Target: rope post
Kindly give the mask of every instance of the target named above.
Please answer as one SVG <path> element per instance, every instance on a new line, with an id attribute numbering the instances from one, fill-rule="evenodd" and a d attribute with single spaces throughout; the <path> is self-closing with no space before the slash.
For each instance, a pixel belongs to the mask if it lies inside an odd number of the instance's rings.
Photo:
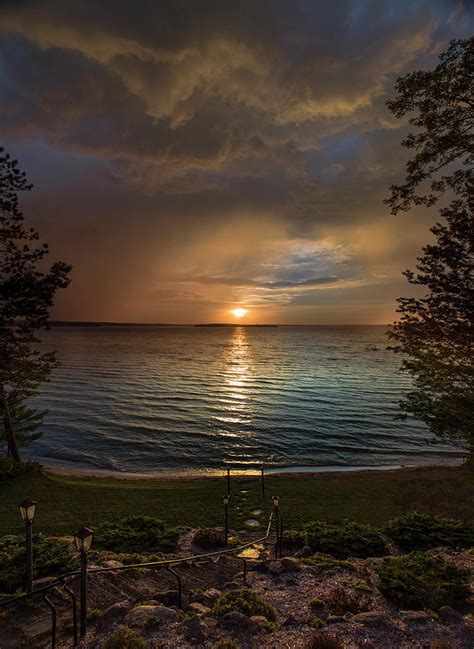
<path id="1" fill-rule="evenodd" d="M 265 488 L 264 469 L 264 465 L 262 462 L 261 467 L 261 480 L 262 498 L 265 503 Z"/>
<path id="2" fill-rule="evenodd" d="M 225 544 L 227 547 L 228 543 L 229 530 L 228 517 L 228 513 L 229 495 L 227 494 L 223 496 L 224 512 L 224 530 Z"/>
<path id="3" fill-rule="evenodd" d="M 275 559 L 279 558 L 278 557 L 279 547 L 279 496 L 272 496 L 272 502 L 274 511 L 276 530 L 275 555 Z"/>
<path id="4" fill-rule="evenodd" d="M 227 468 L 227 495 L 230 495 L 230 468 Z"/>
<path id="5" fill-rule="evenodd" d="M 81 562 L 80 573 L 80 636 L 83 637 L 87 634 L 87 553 L 82 550 L 80 557 Z"/>

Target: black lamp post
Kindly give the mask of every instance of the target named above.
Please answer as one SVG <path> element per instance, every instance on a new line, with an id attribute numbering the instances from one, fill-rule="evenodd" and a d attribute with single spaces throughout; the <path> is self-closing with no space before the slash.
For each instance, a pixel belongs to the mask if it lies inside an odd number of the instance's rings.
<path id="1" fill-rule="evenodd" d="M 228 525 L 228 513 L 229 495 L 227 494 L 223 496 L 224 512 L 224 528 L 225 544 L 227 547 L 228 543 L 229 528 Z"/>
<path id="2" fill-rule="evenodd" d="M 33 590 L 33 543 L 32 526 L 36 511 L 37 502 L 27 497 L 19 506 L 21 518 L 25 522 L 26 544 L 26 591 L 30 594 Z"/>
<path id="3" fill-rule="evenodd" d="M 230 495 L 230 469 L 228 466 L 227 471 L 227 495 Z"/>
<path id="4" fill-rule="evenodd" d="M 85 636 L 87 631 L 87 553 L 91 547 L 94 532 L 86 527 L 84 527 L 75 534 L 74 539 L 77 551 L 80 553 L 81 565 L 80 596 L 80 633 L 81 637 Z"/>
<path id="5" fill-rule="evenodd" d="M 272 496 L 272 502 L 274 511 L 276 528 L 276 535 L 275 554 L 275 558 L 278 558 L 279 540 L 279 496 Z"/>

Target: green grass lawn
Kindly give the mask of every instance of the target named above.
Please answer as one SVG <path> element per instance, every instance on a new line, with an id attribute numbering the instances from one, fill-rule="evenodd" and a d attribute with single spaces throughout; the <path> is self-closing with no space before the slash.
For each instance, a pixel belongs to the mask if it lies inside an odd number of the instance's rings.
<path id="1" fill-rule="evenodd" d="M 30 473 L 0 484 L 0 535 L 23 531 L 17 504 L 27 495 L 39 502 L 34 530 L 54 534 L 72 534 L 82 525 L 93 526 L 104 520 L 113 520 L 132 513 L 147 514 L 161 518 L 169 525 L 213 526 L 222 523 L 223 514 L 222 497 L 226 489 L 226 478 L 208 478 L 154 481 L 121 480 L 113 478 L 74 478 L 50 474 Z M 298 475 L 275 475 L 266 477 L 266 498 L 268 507 L 273 493 L 281 497 L 281 511 L 286 529 L 317 518 L 333 520 L 343 518 L 379 525 L 396 515 L 413 510 L 429 513 L 447 515 L 467 521 L 474 521 L 474 471 L 466 466 L 453 467 L 437 467 L 353 473 Z M 260 478 L 239 477 L 232 479 L 230 521 L 232 527 L 239 530 L 253 507 L 262 507 Z"/>

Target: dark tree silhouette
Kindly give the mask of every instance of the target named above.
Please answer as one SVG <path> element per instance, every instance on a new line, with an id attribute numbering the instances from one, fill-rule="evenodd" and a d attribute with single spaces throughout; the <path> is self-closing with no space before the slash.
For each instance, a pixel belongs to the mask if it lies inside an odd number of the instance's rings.
<path id="1" fill-rule="evenodd" d="M 472 454 L 474 450 L 474 369 L 473 360 L 474 336 L 473 321 L 474 231 L 473 227 L 474 195 L 474 39 L 452 41 L 447 51 L 440 55 L 440 64 L 432 71 L 418 71 L 397 80 L 398 97 L 387 105 L 395 116 L 402 117 L 411 112 L 416 113 L 409 122 L 419 128 L 414 134 L 410 134 L 402 144 L 417 151 L 415 155 L 407 164 L 405 184 L 391 186 L 392 196 L 386 201 L 395 213 L 415 205 L 433 205 L 443 196 L 452 202 L 439 211 L 443 220 L 431 229 L 436 242 L 425 247 L 414 272 L 409 270 L 403 272 L 410 284 L 422 286 L 427 290 L 422 298 L 400 298 L 398 311 L 401 315 L 388 335 L 398 343 L 390 348 L 403 355 L 402 368 L 413 375 L 414 387 L 400 403 L 404 417 L 409 412 L 423 420 L 437 436 L 466 440 Z M 422 190 L 426 182 L 430 186 L 427 193 Z"/>
<path id="2" fill-rule="evenodd" d="M 71 266 L 61 262 L 55 262 L 48 270 L 44 270 L 45 257 L 48 253 L 48 244 L 40 244 L 38 233 L 32 228 L 27 229 L 19 207 L 18 192 L 31 190 L 32 186 L 27 181 L 25 173 L 19 170 L 18 163 L 0 148 L 0 415 L 9 453 L 15 462 L 21 462 L 20 443 L 27 443 L 32 437 L 32 425 L 40 421 L 41 413 L 28 408 L 24 404 L 25 400 L 37 393 L 41 383 L 47 379 L 56 362 L 54 352 L 41 353 L 37 348 L 39 330 L 47 328 L 50 309 L 57 289 L 68 286 Z M 19 424 L 19 435 L 15 431 L 15 423 Z"/>
<path id="3" fill-rule="evenodd" d="M 451 41 L 449 48 L 439 56 L 440 62 L 433 71 L 416 71 L 399 78 L 396 83 L 397 97 L 387 103 L 388 108 L 398 119 L 414 112 L 408 122 L 417 128 L 402 141 L 402 146 L 416 151 L 414 157 L 407 162 L 405 183 L 391 186 L 391 195 L 385 202 L 390 205 L 394 214 L 408 210 L 414 205 L 433 205 L 448 190 L 467 200 L 474 178 L 474 38 Z M 449 174 L 443 175 L 442 170 L 448 167 Z"/>

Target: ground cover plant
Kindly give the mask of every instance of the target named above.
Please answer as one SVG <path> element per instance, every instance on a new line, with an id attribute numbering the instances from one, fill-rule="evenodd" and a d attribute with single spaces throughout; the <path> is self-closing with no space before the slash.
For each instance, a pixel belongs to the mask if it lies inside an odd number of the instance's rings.
<path id="1" fill-rule="evenodd" d="M 146 649 L 147 645 L 146 641 L 142 638 L 138 632 L 127 627 L 123 626 L 119 626 L 115 631 L 113 631 L 103 644 L 101 649 Z"/>
<path id="2" fill-rule="evenodd" d="M 389 521 L 385 527 L 385 533 L 402 549 L 407 551 L 428 549 L 442 546 L 457 547 L 469 547 L 474 546 L 474 525 L 470 525 L 451 518 L 436 516 L 414 512 L 405 515 Z"/>
<path id="3" fill-rule="evenodd" d="M 421 552 L 413 552 L 406 555 L 384 558 L 377 569 L 380 590 L 389 598 L 402 608 L 425 609 L 431 609 L 435 610 L 445 605 L 457 608 L 464 606 L 469 596 L 469 571 L 459 567 L 441 557 Z"/>
<path id="4" fill-rule="evenodd" d="M 319 520 L 306 525 L 306 537 L 308 544 L 314 552 L 329 554 L 341 559 L 352 557 L 358 557 L 363 558 L 381 556 L 386 554 L 385 543 L 376 529 L 369 525 L 362 524 L 347 520 L 329 522 Z"/>
<path id="5" fill-rule="evenodd" d="M 338 560 L 326 555 L 320 553 L 316 553 L 312 556 L 302 558 L 301 562 L 306 565 L 315 567 L 329 575 L 331 575 L 343 571 L 355 572 L 356 568 L 352 563 L 346 560 Z"/>
<path id="6" fill-rule="evenodd" d="M 49 576 L 59 576 L 78 567 L 78 557 L 73 553 L 71 544 L 66 541 L 43 537 L 38 535 L 34 537 L 34 579 Z M 11 593 L 24 587 L 25 563 L 25 542 L 22 537 L 14 536 L 5 536 L 0 539 L 0 592 Z"/>
<path id="7" fill-rule="evenodd" d="M 176 528 L 167 528 L 161 520 L 153 517 L 141 515 L 129 515 L 116 522 L 105 522 L 96 529 L 94 540 L 94 549 L 115 550 L 125 552 L 139 552 L 148 550 L 161 551 L 175 550 L 177 540 L 182 529 Z"/>
<path id="8" fill-rule="evenodd" d="M 233 611 L 237 611 L 249 617 L 255 615 L 263 616 L 271 622 L 275 622 L 277 614 L 275 609 L 260 595 L 256 592 L 250 589 L 236 589 L 228 592 L 219 597 L 213 609 L 214 616 L 221 617 L 227 613 Z"/>

